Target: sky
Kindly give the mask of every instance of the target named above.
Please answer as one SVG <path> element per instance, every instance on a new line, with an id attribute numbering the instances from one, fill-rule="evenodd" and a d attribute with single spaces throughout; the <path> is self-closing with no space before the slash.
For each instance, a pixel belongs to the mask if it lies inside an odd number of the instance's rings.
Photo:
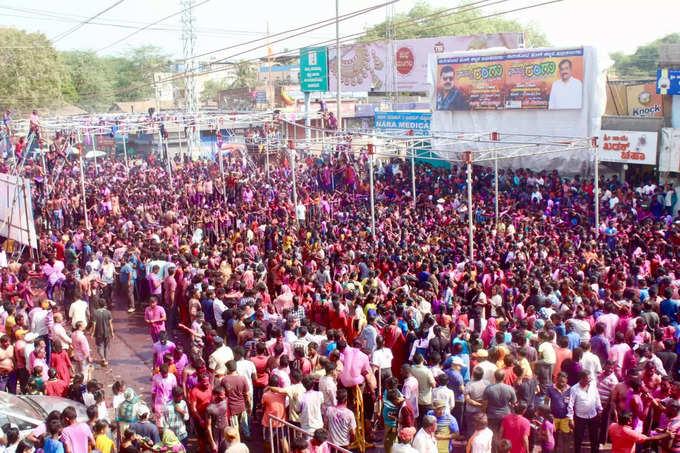
<path id="1" fill-rule="evenodd" d="M 641 6 L 640 2 L 629 0 L 563 0 L 558 2 L 504 15 L 524 23 L 533 23 L 543 30 L 551 44 L 558 46 L 594 45 L 603 53 L 618 51 L 632 53 L 638 46 L 677 31 L 677 0 L 648 0 Z M 209 0 L 195 9 L 196 43 L 194 55 L 232 47 L 206 56 L 234 60 L 267 56 L 266 41 L 243 45 L 247 41 L 266 36 L 267 23 L 272 34 L 335 17 L 335 0 L 249 0 L 245 2 L 230 0 Z M 117 55 L 140 45 L 154 44 L 175 59 L 182 56 L 180 14 L 155 25 L 162 30 L 145 30 L 116 44 L 135 30 L 181 10 L 179 0 L 124 0 L 119 4 L 93 21 L 116 25 L 114 26 L 88 24 L 55 42 L 58 50 L 96 50 L 102 55 Z M 0 26 L 11 26 L 31 32 L 41 32 L 52 39 L 114 4 L 118 0 L 26 0 L 19 2 L 0 0 Z M 362 32 L 366 27 L 384 21 L 391 7 L 395 13 L 407 12 L 418 0 L 400 0 L 390 6 L 340 22 L 340 36 Z M 281 37 L 271 37 L 273 53 L 335 39 L 335 22 L 328 26 L 282 42 L 273 42 Z M 497 13 L 546 2 L 548 0 L 486 0 L 496 4 L 480 9 L 485 14 Z M 341 15 L 384 3 L 390 0 L 339 0 Z M 430 5 L 450 8 L 458 3 L 454 0 L 429 0 Z"/>

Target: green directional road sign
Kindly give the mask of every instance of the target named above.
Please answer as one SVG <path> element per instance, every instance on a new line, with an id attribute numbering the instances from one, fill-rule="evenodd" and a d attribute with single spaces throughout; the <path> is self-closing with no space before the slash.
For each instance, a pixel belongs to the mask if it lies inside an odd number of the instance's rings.
<path id="1" fill-rule="evenodd" d="M 300 49 L 300 79 L 301 91 L 305 92 L 324 91 L 328 91 L 328 74 L 327 51 L 327 47 L 309 47 Z"/>

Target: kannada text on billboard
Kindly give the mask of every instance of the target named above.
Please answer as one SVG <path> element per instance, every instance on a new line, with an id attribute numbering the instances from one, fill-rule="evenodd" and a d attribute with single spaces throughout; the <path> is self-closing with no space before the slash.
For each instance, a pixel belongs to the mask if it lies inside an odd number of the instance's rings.
<path id="1" fill-rule="evenodd" d="M 582 48 L 561 50 L 516 51 L 493 54 L 465 55 L 440 58 L 437 62 L 437 110 L 485 110 L 518 109 L 581 109 L 583 104 L 583 80 L 584 68 Z"/>

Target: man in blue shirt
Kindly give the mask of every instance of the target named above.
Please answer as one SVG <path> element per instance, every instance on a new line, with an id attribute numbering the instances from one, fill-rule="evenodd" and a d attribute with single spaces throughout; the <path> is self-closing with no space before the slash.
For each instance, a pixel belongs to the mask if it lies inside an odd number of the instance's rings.
<path id="1" fill-rule="evenodd" d="M 664 300 L 660 304 L 660 311 L 662 316 L 664 315 L 668 316 L 671 320 L 675 320 L 680 307 L 678 301 L 672 299 L 673 289 L 669 286 L 664 289 Z"/>
<path id="2" fill-rule="evenodd" d="M 571 451 L 570 444 L 572 442 L 571 429 L 567 415 L 568 406 L 569 402 L 571 389 L 567 382 L 568 378 L 566 373 L 560 372 L 557 379 L 557 383 L 551 386 L 546 389 L 546 395 L 550 402 L 550 406 L 554 421 L 554 426 L 558 444 L 559 442 L 570 442 L 568 443 L 561 443 L 564 447 L 564 451 Z"/>
<path id="3" fill-rule="evenodd" d="M 454 87 L 455 72 L 452 66 L 447 65 L 442 68 L 440 72 L 441 88 L 437 95 L 437 110 L 469 110 L 470 106 L 462 93 Z"/>
<path id="4" fill-rule="evenodd" d="M 134 256 L 130 256 L 127 262 L 120 270 L 120 281 L 125 291 L 129 306 L 128 310 L 129 314 L 135 311 L 135 285 L 137 276 L 134 264 Z"/>

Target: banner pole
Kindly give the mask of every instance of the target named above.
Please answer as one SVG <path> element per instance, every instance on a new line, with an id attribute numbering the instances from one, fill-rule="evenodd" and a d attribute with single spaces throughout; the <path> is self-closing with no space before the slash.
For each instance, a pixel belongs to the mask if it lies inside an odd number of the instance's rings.
<path id="1" fill-rule="evenodd" d="M 375 241 L 376 236 L 375 225 L 375 214 L 374 191 L 374 182 L 373 173 L 374 155 L 373 146 L 368 147 L 370 151 L 369 160 L 369 170 L 370 192 L 370 197 L 371 219 L 371 235 Z"/>
<path id="2" fill-rule="evenodd" d="M 415 163 L 415 147 L 412 141 L 411 143 L 411 165 L 412 187 L 412 191 L 413 207 L 415 210 L 416 206 L 416 186 Z"/>
<path id="3" fill-rule="evenodd" d="M 473 262 L 474 252 L 474 246 L 473 242 L 474 238 L 473 229 L 472 197 L 472 169 L 471 156 L 469 156 L 467 166 L 467 193 L 468 213 L 469 243 L 469 249 L 470 261 Z"/>
<path id="4" fill-rule="evenodd" d="M 595 204 L 595 216 L 596 238 L 599 230 L 599 205 L 600 201 L 599 192 L 599 147 L 597 142 L 597 138 L 593 138 L 594 150 L 594 176 L 595 182 L 594 186 Z"/>
<path id="5" fill-rule="evenodd" d="M 494 182 L 495 188 L 494 192 L 495 198 L 494 203 L 495 201 L 495 225 L 496 231 L 498 231 L 499 219 L 499 191 L 498 168 L 498 151 L 494 149 Z"/>

